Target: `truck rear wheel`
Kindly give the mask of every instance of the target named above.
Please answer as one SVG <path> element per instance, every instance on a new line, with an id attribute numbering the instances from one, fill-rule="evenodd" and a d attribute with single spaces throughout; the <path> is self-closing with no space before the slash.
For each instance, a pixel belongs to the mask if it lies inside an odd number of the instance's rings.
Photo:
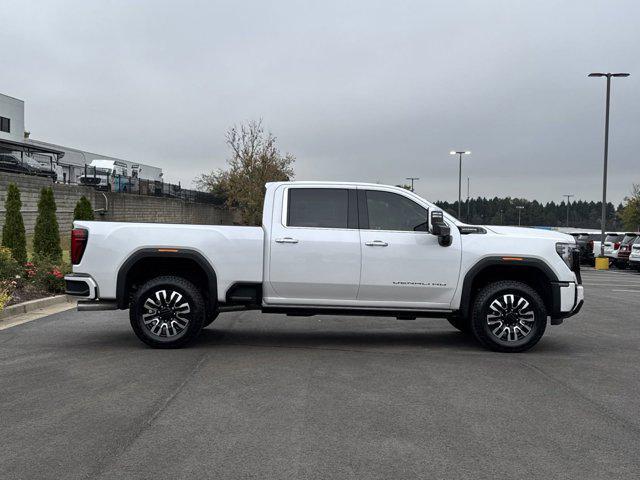
<path id="1" fill-rule="evenodd" d="M 202 330 L 205 319 L 205 306 L 203 298 L 199 290 L 190 282 L 180 277 L 172 276 L 161 276 L 148 281 L 139 288 L 134 296 L 130 309 L 130 319 L 131 325 L 137 337 L 146 344 L 156 348 L 176 348 L 181 347 L 192 341 Z"/>
<path id="2" fill-rule="evenodd" d="M 539 294 L 527 284 L 516 281 L 498 281 L 482 288 L 475 298 L 472 311 L 471 324 L 473 335 L 484 346 L 494 351 L 507 352 L 520 352 L 525 351 L 536 345 L 546 330 L 547 317 L 545 305 Z"/>

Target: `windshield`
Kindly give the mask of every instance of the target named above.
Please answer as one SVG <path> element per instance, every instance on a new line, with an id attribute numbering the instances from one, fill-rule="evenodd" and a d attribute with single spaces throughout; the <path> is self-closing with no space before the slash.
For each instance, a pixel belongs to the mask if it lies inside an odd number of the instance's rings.
<path id="1" fill-rule="evenodd" d="M 625 235 L 625 236 L 621 243 L 624 245 L 627 245 L 633 242 L 637 237 L 637 235 Z"/>

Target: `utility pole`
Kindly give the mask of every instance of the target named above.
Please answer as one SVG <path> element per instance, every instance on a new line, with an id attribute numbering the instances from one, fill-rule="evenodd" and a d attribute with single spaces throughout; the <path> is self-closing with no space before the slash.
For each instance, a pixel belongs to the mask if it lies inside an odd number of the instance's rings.
<path id="1" fill-rule="evenodd" d="M 562 196 L 567 197 L 567 211 L 566 222 L 566 226 L 569 227 L 569 214 L 570 198 L 576 195 L 573 194 L 565 194 Z"/>
<path id="2" fill-rule="evenodd" d="M 406 177 L 406 180 L 410 180 L 411 182 L 411 190 L 413 193 L 414 189 L 414 181 L 420 179 L 417 177 Z"/>
<path id="3" fill-rule="evenodd" d="M 628 73 L 590 73 L 587 77 L 606 77 L 606 101 L 605 124 L 604 151 L 603 189 L 603 194 L 601 220 L 601 238 L 600 257 L 604 257 L 605 230 L 606 228 L 606 199 L 607 177 L 608 151 L 609 125 L 610 95 L 611 77 L 627 77 L 631 75 Z"/>
<path id="4" fill-rule="evenodd" d="M 458 219 L 461 219 L 461 177 L 462 159 L 462 155 L 468 155 L 472 153 L 469 151 L 450 151 L 451 156 L 452 155 L 459 155 L 459 186 L 458 209 Z"/>

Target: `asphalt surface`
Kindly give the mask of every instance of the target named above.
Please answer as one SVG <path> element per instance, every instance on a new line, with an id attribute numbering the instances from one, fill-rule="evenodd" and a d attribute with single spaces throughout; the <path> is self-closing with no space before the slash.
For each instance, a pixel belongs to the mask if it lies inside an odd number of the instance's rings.
<path id="1" fill-rule="evenodd" d="M 329 317 L 291 318 L 248 312 L 222 314 L 192 348 L 170 351 L 152 350 L 139 343 L 129 328 L 127 312 L 65 312 L 0 331 L 0 479 L 105 478 L 242 478 L 339 479 L 444 478 L 460 479 L 531 478 L 620 479 L 637 478 L 640 467 L 640 273 L 584 271 L 587 302 L 581 314 L 559 326 L 550 326 L 538 346 L 526 354 L 499 354 L 486 351 L 442 320 L 397 321 L 392 319 Z"/>

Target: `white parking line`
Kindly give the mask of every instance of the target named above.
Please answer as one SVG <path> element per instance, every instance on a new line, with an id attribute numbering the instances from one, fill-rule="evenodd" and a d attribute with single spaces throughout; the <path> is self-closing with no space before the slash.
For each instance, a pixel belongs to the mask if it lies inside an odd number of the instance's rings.
<path id="1" fill-rule="evenodd" d="M 611 283 L 616 283 L 614 282 L 610 283 L 583 283 L 583 285 L 588 286 L 599 286 L 620 287 L 640 287 L 640 283 L 632 284 L 623 284 L 617 285 Z"/>
<path id="2" fill-rule="evenodd" d="M 640 289 L 633 290 L 623 289 L 612 289 L 613 292 L 635 292 L 640 293 Z"/>

